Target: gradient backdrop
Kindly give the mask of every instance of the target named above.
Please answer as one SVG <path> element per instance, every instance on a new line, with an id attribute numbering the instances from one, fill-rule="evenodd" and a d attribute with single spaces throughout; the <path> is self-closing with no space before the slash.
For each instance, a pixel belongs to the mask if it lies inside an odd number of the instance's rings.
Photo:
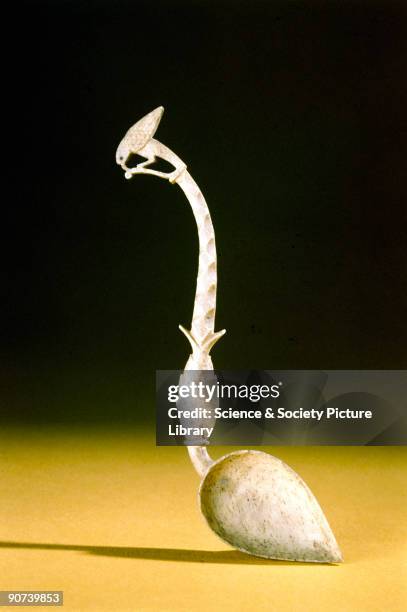
<path id="1" fill-rule="evenodd" d="M 270 448 L 300 473 L 320 500 L 343 551 L 346 564 L 334 567 L 259 561 L 232 550 L 212 535 L 199 515 L 195 499 L 198 482 L 183 448 L 156 448 L 154 432 L 154 370 L 183 368 L 190 350 L 177 324 L 190 325 L 194 295 L 198 244 L 193 216 L 179 188 L 146 175 L 127 182 L 114 160 L 117 143 L 132 124 L 160 104 L 166 109 L 157 137 L 185 160 L 208 201 L 216 231 L 219 260 L 218 327 L 229 331 L 213 352 L 214 362 L 220 369 L 403 369 L 407 367 L 406 131 L 407 4 L 383 1 L 260 2 L 61 1 L 19 1 L 2 28 L 13 36 L 3 55 L 3 98 L 12 107 L 2 115 L 2 145 L 10 164 L 3 183 L 2 231 L 3 265 L 0 329 L 0 589 L 64 589 L 66 608 L 74 610 L 274 610 L 400 611 L 406 609 L 406 448 Z"/>

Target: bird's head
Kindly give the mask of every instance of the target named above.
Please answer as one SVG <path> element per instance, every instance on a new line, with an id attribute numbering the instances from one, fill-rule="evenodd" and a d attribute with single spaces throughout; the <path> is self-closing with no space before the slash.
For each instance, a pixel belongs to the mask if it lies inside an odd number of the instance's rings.
<path id="1" fill-rule="evenodd" d="M 125 137 L 120 143 L 117 149 L 116 154 L 116 163 L 122 167 L 124 169 L 125 169 L 126 163 L 129 157 L 131 152 L 128 143 Z"/>

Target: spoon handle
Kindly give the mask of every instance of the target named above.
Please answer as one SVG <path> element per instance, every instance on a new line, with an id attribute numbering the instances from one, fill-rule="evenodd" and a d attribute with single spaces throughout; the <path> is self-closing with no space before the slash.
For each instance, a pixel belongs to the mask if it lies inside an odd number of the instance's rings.
<path id="1" fill-rule="evenodd" d="M 155 155 L 169 161 L 176 168 L 169 181 L 178 184 L 189 202 L 197 225 L 199 244 L 199 261 L 191 329 L 187 330 L 180 325 L 181 330 L 190 342 L 192 351 L 184 370 L 213 370 L 213 364 L 209 353 L 211 349 L 224 334 L 226 330 L 214 331 L 216 308 L 217 278 L 217 259 L 214 229 L 207 203 L 199 187 L 187 170 L 185 164 L 166 146 L 154 139 L 151 143 L 157 143 Z M 192 463 L 198 474 L 203 477 L 213 462 L 205 446 L 188 446 L 188 452 Z"/>
<path id="2" fill-rule="evenodd" d="M 214 229 L 208 207 L 202 192 L 188 171 L 184 169 L 174 182 L 178 184 L 183 191 L 192 209 L 198 230 L 199 246 L 199 261 L 194 306 L 192 319 L 191 330 L 186 330 L 180 326 L 181 330 L 187 337 L 191 345 L 192 351 L 184 370 L 213 370 L 212 360 L 209 353 L 214 344 L 223 336 L 226 330 L 214 333 L 216 307 L 217 277 L 217 259 Z M 188 446 L 188 452 L 192 463 L 199 475 L 203 477 L 213 462 L 205 446 Z"/>
<path id="3" fill-rule="evenodd" d="M 116 161 L 125 171 L 125 176 L 128 180 L 137 174 L 148 174 L 169 180 L 172 184 L 177 183 L 184 193 L 192 209 L 198 230 L 199 246 L 199 261 L 192 321 L 190 331 L 181 326 L 181 330 L 186 336 L 191 345 L 192 351 L 184 370 L 213 370 L 212 360 L 209 354 L 211 349 L 227 330 L 214 331 L 216 307 L 217 277 L 217 261 L 214 229 L 207 204 L 199 187 L 187 170 L 186 164 L 168 147 L 153 137 L 160 121 L 164 108 L 158 107 L 130 128 L 120 143 L 116 153 Z M 203 476 L 213 462 L 204 446 L 188 446 L 188 451 L 192 462 L 199 475 Z M 175 169 L 168 173 L 156 170 L 151 166 L 157 157 L 169 162 Z M 138 154 L 147 160 L 130 169 L 126 164 L 132 154 Z"/>

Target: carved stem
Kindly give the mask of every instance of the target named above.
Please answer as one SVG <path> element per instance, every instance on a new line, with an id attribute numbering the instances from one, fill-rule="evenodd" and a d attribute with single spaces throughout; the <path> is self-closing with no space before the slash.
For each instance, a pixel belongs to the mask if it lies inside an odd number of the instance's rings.
<path id="1" fill-rule="evenodd" d="M 136 174 L 149 174 L 168 179 L 172 183 L 177 183 L 183 191 L 192 209 L 198 230 L 199 246 L 199 261 L 196 290 L 191 329 L 187 330 L 180 326 L 180 328 L 187 337 L 192 347 L 192 351 L 184 370 L 213 370 L 213 365 L 209 353 L 214 344 L 224 334 L 225 330 L 215 333 L 214 328 L 216 308 L 217 274 L 217 262 L 214 230 L 207 204 L 203 195 L 197 184 L 187 170 L 183 161 L 172 151 L 156 139 L 152 138 L 137 152 L 152 162 L 159 157 L 171 163 L 175 168 L 174 172 L 169 174 L 157 171 L 144 165 L 130 169 L 124 166 L 127 179 Z M 202 477 L 213 462 L 204 446 L 188 446 L 188 451 L 192 462 L 198 474 Z"/>
<path id="2" fill-rule="evenodd" d="M 199 242 L 199 262 L 195 298 L 190 335 L 185 329 L 181 328 L 190 340 L 192 348 L 192 353 L 186 365 L 184 370 L 213 370 L 213 366 L 209 351 L 215 343 L 223 334 L 225 330 L 215 334 L 214 330 L 216 307 L 217 275 L 217 259 L 214 229 L 208 207 L 202 192 L 179 158 L 175 159 L 173 152 L 157 141 L 158 146 L 156 154 L 170 162 L 177 168 L 182 168 L 173 182 L 177 183 L 183 191 L 192 209 L 197 226 Z M 198 474 L 203 477 L 213 462 L 206 448 L 202 446 L 188 446 L 188 452 L 191 460 Z"/>
<path id="3" fill-rule="evenodd" d="M 191 335 L 198 345 L 191 355 L 184 369 L 212 370 L 213 366 L 209 351 L 218 338 L 214 333 L 216 306 L 217 274 L 217 260 L 214 230 L 207 204 L 201 191 L 190 174 L 185 169 L 175 182 L 180 186 L 189 202 L 192 209 L 198 230 L 199 246 L 199 261 L 196 290 L 191 329 Z M 213 462 L 206 448 L 201 446 L 188 446 L 188 452 L 191 460 L 198 474 L 203 477 Z"/>
<path id="4" fill-rule="evenodd" d="M 215 238 L 213 226 L 207 204 L 201 191 L 189 173 L 185 170 L 176 181 L 184 192 L 191 206 L 195 219 L 198 231 L 199 243 L 199 263 L 191 330 L 192 335 L 201 346 L 208 334 L 213 335 L 214 329 L 216 306 L 217 274 L 217 264 Z"/>

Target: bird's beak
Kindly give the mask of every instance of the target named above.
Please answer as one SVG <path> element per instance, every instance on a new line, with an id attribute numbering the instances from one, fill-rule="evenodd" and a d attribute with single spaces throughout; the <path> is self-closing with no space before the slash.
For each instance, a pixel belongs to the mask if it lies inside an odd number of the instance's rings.
<path id="1" fill-rule="evenodd" d="M 115 157 L 117 165 L 121 166 L 125 171 L 126 169 L 126 164 L 130 154 L 130 152 L 128 148 L 122 140 L 119 144 L 118 148 L 116 150 L 116 155 Z"/>
<path id="2" fill-rule="evenodd" d="M 127 159 L 126 161 L 119 161 L 117 162 L 119 166 L 123 169 L 126 178 L 130 178 L 132 176 L 127 165 L 126 164 Z"/>

